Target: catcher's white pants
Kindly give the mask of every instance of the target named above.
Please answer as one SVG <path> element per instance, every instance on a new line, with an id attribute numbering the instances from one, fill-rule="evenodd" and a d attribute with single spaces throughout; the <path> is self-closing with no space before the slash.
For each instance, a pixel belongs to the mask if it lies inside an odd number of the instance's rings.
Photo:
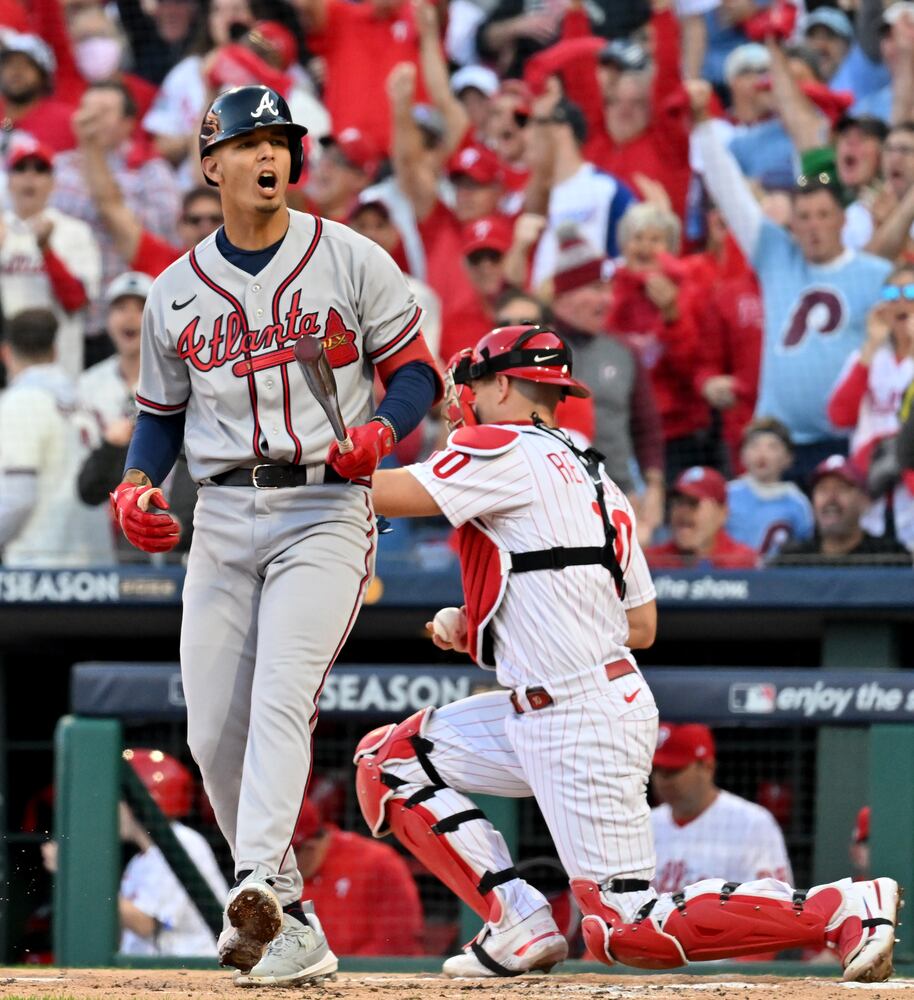
<path id="1" fill-rule="evenodd" d="M 182 676 L 188 716 L 188 741 L 221 830 L 232 850 L 236 873 L 261 866 L 276 877 L 273 885 L 283 905 L 300 900 L 302 883 L 290 844 L 311 769 L 311 738 L 320 688 L 355 620 L 374 567 L 375 526 L 368 490 L 352 484 L 266 490 L 245 487 L 205 486 L 200 489 L 194 517 L 195 530 L 186 574 L 181 642 Z"/>
<path id="2" fill-rule="evenodd" d="M 658 713 L 648 686 L 637 672 L 610 682 L 602 671 L 593 675 L 548 685 L 556 703 L 544 709 L 516 714 L 508 690 L 479 694 L 434 711 L 422 734 L 433 744 L 428 756 L 448 788 L 422 803 L 438 820 L 473 807 L 463 792 L 513 797 L 535 797 L 569 878 L 587 878 L 602 884 L 618 876 L 650 880 L 654 874 L 654 848 L 646 788 L 657 737 Z M 513 864 L 502 836 L 487 822 L 464 823 L 446 837 L 477 872 L 504 870 Z M 518 879 L 499 888 L 516 920 L 520 920 L 544 904 L 540 894 Z M 406 798 L 430 783 L 418 760 L 386 760 L 383 769 L 408 783 L 397 789 L 397 798 Z"/>

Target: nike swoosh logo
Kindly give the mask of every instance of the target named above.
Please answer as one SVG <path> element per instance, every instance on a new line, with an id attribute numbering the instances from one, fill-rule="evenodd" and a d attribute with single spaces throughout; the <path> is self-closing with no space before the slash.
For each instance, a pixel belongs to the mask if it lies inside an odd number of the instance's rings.
<path id="1" fill-rule="evenodd" d="M 541 363 L 545 361 L 553 359 L 558 357 L 557 352 L 552 354 L 542 355 L 534 355 L 534 363 Z"/>
<path id="2" fill-rule="evenodd" d="M 641 688 L 639 688 L 630 695 L 624 695 L 623 697 L 625 702 L 631 704 L 640 692 Z"/>
<path id="3" fill-rule="evenodd" d="M 182 309 L 189 305 L 196 297 L 196 293 L 183 303 L 179 303 L 174 299 L 171 305 L 172 309 L 177 311 Z"/>

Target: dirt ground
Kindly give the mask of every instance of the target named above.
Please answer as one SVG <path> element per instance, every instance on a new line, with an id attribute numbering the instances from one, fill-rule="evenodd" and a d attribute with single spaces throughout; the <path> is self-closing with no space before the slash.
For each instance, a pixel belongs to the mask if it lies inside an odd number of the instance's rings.
<path id="1" fill-rule="evenodd" d="M 237 1000 L 266 1000 L 280 996 L 306 995 L 314 1000 L 482 1000 L 479 990 L 487 991 L 485 1000 L 550 1000 L 595 997 L 605 1000 L 754 1000 L 778 996 L 786 1000 L 850 1000 L 861 993 L 871 1000 L 914 1000 L 914 979 L 896 979 L 879 985 L 842 984 L 833 980 L 732 976 L 723 971 L 721 976 L 640 976 L 580 974 L 540 976 L 488 981 L 452 980 L 424 974 L 340 974 L 336 980 L 308 987 L 238 989 L 227 973 L 173 970 L 52 970 L 0 969 L 0 998 L 50 998 L 54 1000 L 170 1000 L 233 997 Z"/>

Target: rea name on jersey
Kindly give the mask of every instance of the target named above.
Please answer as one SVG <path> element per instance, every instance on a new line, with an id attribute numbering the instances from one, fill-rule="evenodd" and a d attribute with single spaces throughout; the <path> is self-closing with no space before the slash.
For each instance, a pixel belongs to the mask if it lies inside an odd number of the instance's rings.
<path id="1" fill-rule="evenodd" d="M 651 816 L 656 854 L 656 873 L 653 885 L 659 893 L 676 891 L 707 878 L 714 877 L 740 883 L 771 877 L 792 884 L 792 874 L 782 832 L 772 814 L 763 807 L 725 791 L 720 791 L 714 802 L 697 817 L 684 825 L 675 823 L 669 805 L 664 804 L 652 809 Z"/>
<path id="2" fill-rule="evenodd" d="M 471 521 L 504 552 L 524 552 L 556 547 L 603 546 L 605 536 L 592 480 L 562 433 L 522 424 L 498 427 L 512 443 L 503 451 L 459 450 L 452 434 L 447 450 L 433 454 L 426 462 L 408 467 L 456 528 Z M 635 516 L 625 495 L 604 475 L 606 511 L 617 532 L 616 553 L 628 587 L 624 601 L 619 600 L 610 573 L 600 564 L 509 575 L 503 598 L 492 622 L 497 679 L 506 688 L 588 673 L 595 666 L 631 656 L 626 645 L 629 629 L 625 611 L 655 599 L 655 589 L 635 531 Z"/>
<path id="3" fill-rule="evenodd" d="M 165 415 L 186 410 L 185 445 L 190 474 L 198 481 L 239 466 L 265 461 L 305 464 L 322 462 L 333 436 L 327 418 L 309 391 L 291 351 L 297 337 L 319 336 L 336 379 L 343 418 L 350 427 L 365 422 L 371 414 L 373 366 L 390 359 L 419 333 L 422 314 L 396 264 L 379 246 L 343 225 L 291 210 L 289 226 L 282 244 L 267 265 L 253 276 L 224 259 L 212 234 L 167 269 L 154 281 L 143 316 L 141 370 L 137 399 L 140 410 Z"/>

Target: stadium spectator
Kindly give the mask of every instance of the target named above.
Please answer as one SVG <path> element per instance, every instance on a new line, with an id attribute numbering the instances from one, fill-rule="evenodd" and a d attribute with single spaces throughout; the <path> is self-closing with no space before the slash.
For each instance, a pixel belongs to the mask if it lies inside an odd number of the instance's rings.
<path id="1" fill-rule="evenodd" d="M 418 891 L 405 861 L 391 846 L 324 822 L 314 803 L 304 799 L 292 841 L 296 861 L 304 882 L 302 900 L 311 902 L 318 913 L 330 947 L 337 955 L 422 955 L 423 913 Z"/>
<path id="2" fill-rule="evenodd" d="M 891 274 L 882 290 L 879 301 L 867 318 L 867 337 L 861 348 L 852 352 L 848 358 L 828 401 L 828 415 L 835 426 L 851 430 L 850 454 L 853 462 L 863 474 L 867 474 L 874 451 L 882 440 L 897 434 L 899 427 L 898 413 L 905 392 L 914 379 L 914 265 L 903 265 Z"/>
<path id="3" fill-rule="evenodd" d="M 476 35 L 476 50 L 483 61 L 491 63 L 502 78 L 521 78 L 526 61 L 537 52 L 547 47 L 558 39 L 562 17 L 561 5 L 540 6 L 520 0 L 500 0 L 480 26 Z"/>
<path id="4" fill-rule="evenodd" d="M 914 10 L 908 0 L 898 0 L 882 9 L 880 4 L 867 3 L 864 8 L 872 19 L 874 9 L 881 15 L 879 23 L 879 51 L 882 62 L 890 77 L 880 86 L 859 99 L 853 108 L 853 114 L 872 114 L 887 123 L 906 120 L 911 116 L 909 107 L 911 79 L 907 71 L 914 49 Z"/>
<path id="5" fill-rule="evenodd" d="M 102 279 L 105 286 L 127 267 L 127 261 L 118 253 L 113 239 L 100 224 L 100 213 L 93 197 L 90 173 L 91 156 L 86 156 L 85 147 L 96 145 L 104 152 L 110 168 L 127 204 L 146 229 L 173 244 L 177 241 L 176 224 L 180 208 L 180 193 L 173 172 L 164 160 L 157 158 L 138 164 L 129 159 L 130 137 L 136 117 L 136 107 L 128 91 L 120 83 L 91 84 L 84 93 L 73 121 L 81 149 L 61 154 L 55 164 L 56 183 L 51 203 L 87 222 L 97 234 L 102 253 Z M 100 332 L 105 324 L 102 304 L 96 301 L 90 311 L 86 329 L 90 335 Z"/>
<path id="6" fill-rule="evenodd" d="M 413 8 L 409 0 L 368 0 L 364 3 L 350 3 L 345 0 L 294 0 L 302 22 L 309 50 L 322 59 L 325 67 L 323 99 L 336 133 L 354 126 L 380 150 L 389 150 L 391 142 L 391 122 L 388 109 L 382 101 L 369 99 L 368 95 L 381 95 L 391 72 L 396 65 L 406 62 L 416 68 L 419 60 L 418 32 Z M 418 84 L 419 99 L 424 101 L 424 84 Z"/>
<path id="7" fill-rule="evenodd" d="M 807 541 L 787 543 L 773 561 L 779 565 L 798 564 L 873 565 L 911 563 L 911 554 L 891 536 L 875 537 L 863 529 L 861 520 L 870 502 L 865 490 L 864 480 L 854 464 L 842 455 L 832 455 L 814 469 L 811 479 L 811 497 L 815 520 L 815 535 Z"/>
<path id="8" fill-rule="evenodd" d="M 727 492 L 729 515 L 725 526 L 728 533 L 736 541 L 751 547 L 764 557 L 771 557 L 787 541 L 804 541 L 812 536 L 814 525 L 812 508 L 808 499 L 795 483 L 783 481 L 782 477 L 793 461 L 793 446 L 787 428 L 777 420 L 761 418 L 749 423 L 744 432 L 741 459 L 745 471 L 742 476 L 728 483 Z"/>
<path id="9" fill-rule="evenodd" d="M 651 788 L 658 803 L 651 815 L 657 857 L 654 886 L 658 892 L 674 892 L 712 875 L 738 884 L 767 877 L 792 882 L 791 868 L 782 832 L 772 814 L 761 806 L 721 789 L 715 784 L 716 748 L 712 733 L 706 726 L 698 724 L 673 725 L 661 723 L 651 777 Z"/>
<path id="10" fill-rule="evenodd" d="M 755 550 L 734 540 L 725 530 L 728 514 L 726 481 L 718 471 L 707 467 L 696 466 L 681 472 L 670 490 L 669 509 L 670 541 L 649 547 L 645 552 L 649 565 L 655 569 L 686 568 L 690 567 L 709 568 L 751 569 L 758 565 L 759 557 Z"/>
<path id="11" fill-rule="evenodd" d="M 306 200 L 311 203 L 306 207 L 322 217 L 342 221 L 348 217 L 360 194 L 373 180 L 381 163 L 382 156 L 370 139 L 353 126 L 323 138 L 320 143 L 322 150 L 316 163 L 310 172 L 305 190 Z"/>
<path id="12" fill-rule="evenodd" d="M 72 105 L 54 96 L 54 79 L 56 63 L 52 50 L 38 35 L 6 31 L 0 41 L 0 113 L 5 131 L 25 132 L 55 152 L 70 149 L 76 144 L 71 125 Z"/>
<path id="13" fill-rule="evenodd" d="M 245 33 L 254 24 L 255 18 L 250 0 L 211 0 L 206 9 L 206 17 L 200 39 L 194 44 L 194 50 L 169 69 L 156 95 L 153 105 L 142 121 L 144 129 L 153 136 L 159 154 L 176 166 L 182 163 L 191 151 L 196 160 L 196 136 L 207 100 L 207 86 L 204 80 L 204 65 L 216 50 Z"/>
<path id="14" fill-rule="evenodd" d="M 378 200 L 359 200 L 351 211 L 347 221 L 349 226 L 357 232 L 379 244 L 395 261 L 404 273 L 404 277 L 417 302 L 423 309 L 422 334 L 433 356 L 441 355 L 442 307 L 440 298 L 428 284 L 409 273 L 404 244 L 400 233 L 394 223 L 389 209 L 385 202 Z"/>
<path id="15" fill-rule="evenodd" d="M 739 456 L 744 428 L 752 418 L 756 403 L 761 353 L 763 313 L 758 281 L 726 227 L 716 207 L 710 205 L 705 213 L 707 237 L 704 253 L 686 257 L 694 287 L 703 289 L 695 304 L 695 319 L 700 331 L 698 369 L 696 384 L 703 398 L 715 411 L 731 470 L 740 469 Z"/>
<path id="16" fill-rule="evenodd" d="M 94 508 L 110 529 L 108 496 L 121 480 L 136 417 L 135 392 L 139 377 L 140 357 L 140 333 L 144 303 L 152 284 L 151 276 L 141 272 L 125 272 L 114 279 L 105 291 L 106 313 L 106 333 L 115 347 L 115 354 L 95 364 L 82 374 L 77 383 L 77 405 L 85 418 L 85 435 L 89 451 L 80 467 L 77 480 L 78 494 L 83 503 Z M 175 553 L 179 554 L 188 552 L 192 536 L 193 509 L 196 502 L 197 486 L 191 481 L 183 454 L 162 485 L 171 508 L 184 527 Z M 147 557 L 132 546 L 119 532 L 115 534 L 118 560 L 124 562 L 146 561 Z"/>
<path id="17" fill-rule="evenodd" d="M 4 338 L 0 345 L 0 357 L 7 370 L 9 385 L 0 395 L 0 549 L 5 567 L 77 566 L 99 564 L 110 558 L 110 540 L 93 532 L 98 523 L 78 501 L 74 487 L 80 452 L 80 433 L 77 421 L 73 419 L 76 399 L 72 380 L 55 361 L 56 318 L 50 310 L 40 308 L 23 310 L 5 323 Z"/>
<path id="18" fill-rule="evenodd" d="M 478 132 L 485 128 L 492 111 L 492 100 L 499 91 L 499 80 L 497 75 L 486 66 L 473 65 L 462 67 L 451 76 L 450 85 L 452 93 L 462 106 L 472 128 Z M 427 10 L 434 11 L 432 5 L 427 5 Z"/>
<path id="19" fill-rule="evenodd" d="M 838 178 L 847 192 L 858 196 L 862 193 L 866 194 L 879 179 L 883 145 L 889 133 L 889 127 L 879 119 L 871 116 L 854 117 L 845 115 L 834 128 L 836 169 Z"/>
<path id="20" fill-rule="evenodd" d="M 840 88 L 831 83 L 851 52 L 854 40 L 854 30 L 849 18 L 842 10 L 832 7 L 822 6 L 803 17 L 799 25 L 800 33 L 806 45 L 818 55 L 823 79 L 835 89 Z"/>
<path id="21" fill-rule="evenodd" d="M 729 92 L 728 120 L 736 131 L 769 118 L 772 113 L 771 90 L 760 85 L 770 70 L 771 60 L 767 49 L 759 43 L 749 43 L 735 49 L 728 55 L 724 65 L 724 76 Z"/>
<path id="22" fill-rule="evenodd" d="M 91 229 L 85 222 L 49 205 L 54 183 L 53 152 L 25 134 L 14 143 L 7 159 L 9 207 L 3 214 L 0 224 L 0 299 L 6 319 L 27 308 L 48 308 L 57 319 L 56 360 L 72 379 L 83 370 L 84 332 L 87 306 L 98 294 L 101 271 L 100 250 Z"/>
<path id="23" fill-rule="evenodd" d="M 866 317 L 891 267 L 887 261 L 843 248 L 840 236 L 845 217 L 839 191 L 827 178 L 801 176 L 793 193 L 791 233 L 766 219 L 734 161 L 708 123 L 710 91 L 705 82 L 690 83 L 696 127 L 695 132 L 705 170 L 705 182 L 738 244 L 758 274 L 764 302 L 765 323 L 762 370 L 756 412 L 777 418 L 787 426 L 795 445 L 794 479 L 803 477 L 824 455 L 846 449 L 846 442 L 838 436 L 827 415 L 826 398 L 849 353 L 863 341 Z"/>
<path id="24" fill-rule="evenodd" d="M 138 0 L 118 0 L 117 4 L 120 22 L 127 36 L 131 52 L 133 67 L 139 76 L 155 85 L 161 84 L 169 70 L 186 55 L 202 25 L 205 9 L 193 0 L 159 0 L 149 9 Z"/>
<path id="25" fill-rule="evenodd" d="M 554 153 L 554 177 L 548 204 L 548 223 L 534 255 L 531 282 L 533 288 L 538 289 L 554 271 L 558 245 L 558 230 L 564 223 L 571 222 L 578 224 L 583 237 L 610 257 L 616 257 L 619 251 L 617 227 L 626 210 L 636 199 L 631 190 L 617 178 L 603 172 L 592 162 L 585 160 L 582 150 L 588 132 L 582 110 L 576 105 L 562 96 L 551 110 L 537 115 L 533 121 L 548 128 Z"/>
<path id="26" fill-rule="evenodd" d="M 711 433 L 709 407 L 699 393 L 699 341 L 695 315 L 697 300 L 707 292 L 694 286 L 687 265 L 675 256 L 680 250 L 681 225 L 676 215 L 649 202 L 630 206 L 619 223 L 618 235 L 623 261 L 613 274 L 612 301 L 607 318 L 608 328 L 629 340 L 649 374 L 663 425 L 667 482 L 673 481 L 681 470 L 695 464 L 719 465 L 719 448 Z"/>
<path id="27" fill-rule="evenodd" d="M 567 224 L 561 231 L 561 240 L 552 281 L 554 289 L 553 311 L 557 330 L 571 345 L 576 373 L 592 392 L 595 427 L 591 436 L 595 447 L 605 456 L 607 473 L 632 500 L 638 511 L 639 527 L 646 541 L 662 521 L 664 496 L 662 428 L 649 377 L 635 350 L 606 326 L 606 315 L 612 288 L 601 276 L 606 259 L 584 238 L 576 227 Z M 645 485 L 643 498 L 636 497 L 634 462 Z M 563 425 L 579 430 L 586 429 L 567 417 L 563 415 Z"/>

